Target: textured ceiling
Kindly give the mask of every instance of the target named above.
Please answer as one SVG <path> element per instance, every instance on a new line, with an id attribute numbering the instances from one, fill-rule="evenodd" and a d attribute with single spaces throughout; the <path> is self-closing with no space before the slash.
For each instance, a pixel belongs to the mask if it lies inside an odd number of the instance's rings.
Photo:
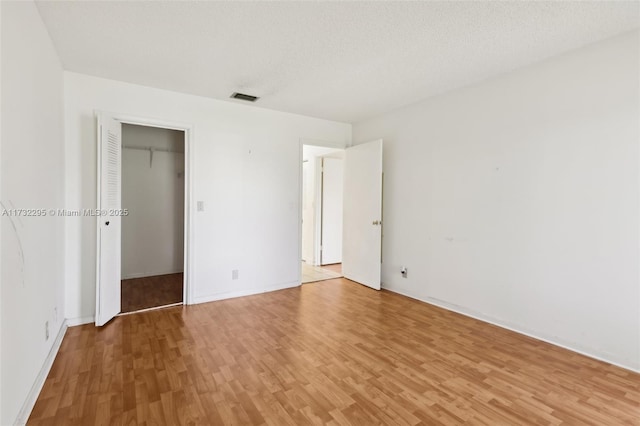
<path id="1" fill-rule="evenodd" d="M 37 6 L 57 49 L 65 70 L 236 102 L 228 99 L 232 92 L 237 91 L 261 96 L 256 106 L 346 122 L 355 122 L 540 60 L 639 27 L 640 2 L 519 2 L 193 2 L 189 1 L 87 2 L 39 1 Z"/>

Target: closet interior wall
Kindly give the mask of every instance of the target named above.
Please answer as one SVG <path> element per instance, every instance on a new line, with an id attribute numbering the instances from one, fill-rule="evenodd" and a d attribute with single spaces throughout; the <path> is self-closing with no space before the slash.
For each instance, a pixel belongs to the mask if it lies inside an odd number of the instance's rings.
<path id="1" fill-rule="evenodd" d="M 122 279 L 137 278 L 183 272 L 184 258 L 184 197 L 185 183 L 184 132 L 160 128 L 123 124 L 122 133 L 123 146 L 122 155 L 122 207 L 129 213 L 122 219 Z"/>

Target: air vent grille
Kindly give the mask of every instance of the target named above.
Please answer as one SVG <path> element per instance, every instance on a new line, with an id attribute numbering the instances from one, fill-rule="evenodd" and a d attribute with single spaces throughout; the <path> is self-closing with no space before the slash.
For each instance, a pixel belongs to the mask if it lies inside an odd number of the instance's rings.
<path id="1" fill-rule="evenodd" d="M 260 97 L 245 94 L 236 92 L 234 92 L 231 96 L 231 98 L 236 99 L 242 100 L 250 102 L 256 102 L 259 98 Z"/>

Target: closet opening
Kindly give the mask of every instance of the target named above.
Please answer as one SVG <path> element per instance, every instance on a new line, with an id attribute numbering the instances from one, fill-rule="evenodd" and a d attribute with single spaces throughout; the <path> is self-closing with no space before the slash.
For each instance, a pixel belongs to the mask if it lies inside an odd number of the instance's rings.
<path id="1" fill-rule="evenodd" d="M 185 131 L 122 123 L 122 205 L 123 211 L 121 241 L 121 312 L 126 313 L 155 308 L 183 304 L 185 259 L 184 253 L 185 229 Z"/>

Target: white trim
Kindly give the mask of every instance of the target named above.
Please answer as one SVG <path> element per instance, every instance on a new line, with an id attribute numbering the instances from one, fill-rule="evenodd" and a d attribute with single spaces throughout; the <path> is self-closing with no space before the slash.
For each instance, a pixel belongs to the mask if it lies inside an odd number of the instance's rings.
<path id="1" fill-rule="evenodd" d="M 303 248 L 302 247 L 303 218 L 302 205 L 304 197 L 303 192 L 304 191 L 303 184 L 303 176 L 304 172 L 303 165 L 304 158 L 303 157 L 303 138 L 299 142 L 298 169 L 298 232 L 296 236 L 298 249 L 297 275 L 301 286 L 302 282 L 302 261 L 303 257 L 302 252 Z"/>
<path id="2" fill-rule="evenodd" d="M 300 286 L 301 285 L 300 281 L 292 281 L 285 283 L 279 284 L 265 288 L 254 288 L 246 290 L 216 293 L 210 295 L 195 297 L 194 304 L 204 303 L 229 299 L 254 295 L 291 288 Z"/>
<path id="3" fill-rule="evenodd" d="M 66 319 L 64 320 L 61 325 L 55 340 L 53 343 L 51 348 L 22 406 L 14 423 L 16 425 L 25 425 L 33 409 L 46 380 L 61 345 L 63 338 L 68 327 Z"/>
<path id="4" fill-rule="evenodd" d="M 88 324 L 96 322 L 95 321 L 95 317 L 91 316 L 85 316 L 87 317 L 83 317 L 69 318 L 65 320 L 66 322 L 67 327 L 71 327 Z"/>
<path id="5" fill-rule="evenodd" d="M 194 275 L 195 262 L 194 247 L 194 213 L 195 209 L 192 206 L 194 198 L 194 193 L 195 146 L 195 128 L 194 124 L 176 122 L 160 119 L 128 115 L 96 110 L 95 113 L 97 117 L 101 114 L 108 114 L 116 120 L 124 124 L 129 124 L 183 131 L 184 132 L 185 156 L 185 195 L 184 206 L 185 210 L 184 215 L 184 261 L 183 304 L 188 305 L 194 303 L 194 286 L 191 279 Z"/>
<path id="6" fill-rule="evenodd" d="M 102 160 L 102 136 L 101 134 L 103 114 L 97 111 L 95 112 L 96 132 L 96 187 L 96 208 L 100 209 L 101 200 Z M 96 267 L 95 286 L 96 300 L 95 307 L 94 321 L 97 325 L 100 313 L 100 288 L 99 288 L 101 280 L 100 276 L 101 256 L 101 228 L 100 224 L 101 218 L 98 214 L 96 217 L 96 256 L 95 263 Z"/>
<path id="7" fill-rule="evenodd" d="M 501 321 L 471 310 L 438 299 L 430 298 L 423 299 L 409 294 L 403 290 L 388 287 L 383 285 L 383 289 L 431 305 L 435 306 L 487 323 L 491 324 L 510 331 L 536 339 L 570 351 L 583 355 L 587 357 L 613 365 L 633 372 L 640 373 L 640 369 L 634 367 L 610 360 L 601 355 L 595 355 L 584 350 L 573 347 L 570 342 L 561 342 L 550 337 L 543 337 L 530 330 L 524 330 L 513 324 L 506 324 Z"/>
<path id="8" fill-rule="evenodd" d="M 299 142 L 300 148 L 300 161 L 302 161 L 302 145 L 309 145 L 330 148 L 345 149 L 349 146 L 347 142 L 338 142 L 332 141 L 320 140 L 305 138 L 301 138 Z"/>
<path id="9" fill-rule="evenodd" d="M 195 127 L 191 125 L 184 129 L 185 137 L 185 201 L 184 224 L 184 247 L 183 304 L 188 305 L 194 303 L 195 289 L 195 285 L 192 280 L 195 275 L 195 223 L 194 217 L 195 213 L 194 181 L 195 165 Z"/>

